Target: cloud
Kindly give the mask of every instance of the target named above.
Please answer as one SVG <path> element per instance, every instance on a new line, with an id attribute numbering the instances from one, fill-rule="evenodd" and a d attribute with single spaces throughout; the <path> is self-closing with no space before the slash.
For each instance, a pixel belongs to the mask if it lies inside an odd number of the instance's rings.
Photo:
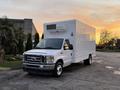
<path id="1" fill-rule="evenodd" d="M 0 3 L 0 11 L 1 11 L 0 15 L 7 15 L 8 17 L 23 18 L 32 18 L 34 21 L 37 27 L 41 29 L 43 23 L 46 22 L 60 20 L 74 18 L 78 19 L 95 27 L 98 29 L 105 28 L 112 26 L 111 28 L 120 27 L 119 25 L 116 25 L 117 24 L 119 24 L 120 16 L 120 1 L 118 0 L 1 0 Z M 115 23 L 115 26 L 114 25 Z"/>

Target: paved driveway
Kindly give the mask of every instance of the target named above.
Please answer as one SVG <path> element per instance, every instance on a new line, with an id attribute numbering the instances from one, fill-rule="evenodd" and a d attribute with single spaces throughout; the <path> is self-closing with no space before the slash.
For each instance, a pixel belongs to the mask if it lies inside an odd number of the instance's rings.
<path id="1" fill-rule="evenodd" d="M 24 73 L 20 75 L 19 76 L 9 80 L 0 84 L 0 90 L 120 90 L 120 53 L 109 53 L 97 52 L 97 56 L 95 57 L 93 61 L 94 61 L 92 65 L 90 66 L 85 66 L 81 63 L 79 64 L 75 64 L 71 66 L 64 69 L 64 73 L 62 77 L 58 78 L 55 78 L 51 76 L 39 76 L 37 75 L 31 76 L 26 73 L 22 72 Z"/>

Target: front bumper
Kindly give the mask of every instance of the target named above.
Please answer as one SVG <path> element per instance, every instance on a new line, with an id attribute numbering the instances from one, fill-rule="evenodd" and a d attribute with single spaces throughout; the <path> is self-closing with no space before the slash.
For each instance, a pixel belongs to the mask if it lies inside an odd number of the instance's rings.
<path id="1" fill-rule="evenodd" d="M 33 70 L 43 70 L 41 71 L 45 70 L 44 71 L 54 70 L 55 64 L 33 64 L 27 63 L 23 63 L 23 69 L 24 71 Z"/>

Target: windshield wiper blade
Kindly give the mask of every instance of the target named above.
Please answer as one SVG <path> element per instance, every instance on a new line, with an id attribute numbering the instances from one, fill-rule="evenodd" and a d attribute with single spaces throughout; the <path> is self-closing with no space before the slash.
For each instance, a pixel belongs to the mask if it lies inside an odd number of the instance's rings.
<path id="1" fill-rule="evenodd" d="M 46 47 L 43 49 L 54 49 L 56 48 L 50 47 Z"/>
<path id="2" fill-rule="evenodd" d="M 35 49 L 56 49 L 58 48 L 49 47 L 39 48 L 41 47 L 35 47 Z"/>
<path id="3" fill-rule="evenodd" d="M 36 47 L 34 48 L 37 49 L 42 49 L 44 48 Z"/>

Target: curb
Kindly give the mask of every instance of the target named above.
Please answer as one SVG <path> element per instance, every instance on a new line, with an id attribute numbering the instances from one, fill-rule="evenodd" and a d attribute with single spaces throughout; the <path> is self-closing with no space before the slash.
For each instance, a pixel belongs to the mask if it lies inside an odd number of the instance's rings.
<path id="1" fill-rule="evenodd" d="M 14 78 L 17 77 L 23 73 L 22 70 L 11 70 L 7 71 L 4 71 L 0 72 L 0 83 L 2 83 L 3 82 Z"/>

